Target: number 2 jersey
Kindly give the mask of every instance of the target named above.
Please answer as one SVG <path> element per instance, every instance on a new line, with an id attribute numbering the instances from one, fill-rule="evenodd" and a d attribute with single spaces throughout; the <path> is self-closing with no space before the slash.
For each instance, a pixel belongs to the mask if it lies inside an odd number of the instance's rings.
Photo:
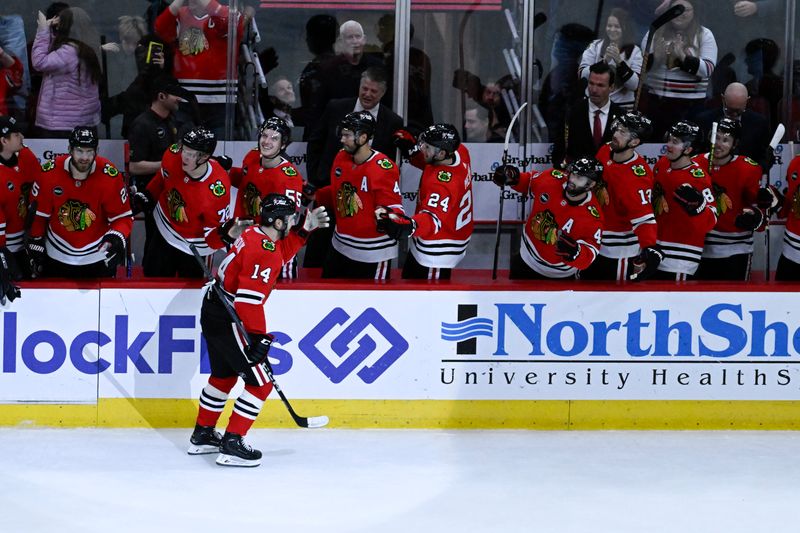
<path id="1" fill-rule="evenodd" d="M 529 193 L 531 197 L 531 211 L 525 223 L 520 253 L 522 260 L 534 271 L 544 276 L 552 278 L 564 278 L 572 276 L 579 270 L 584 270 L 593 262 L 599 252 L 603 222 L 603 218 L 598 202 L 591 191 L 581 203 L 574 204 L 567 201 L 563 192 L 567 182 L 565 173 L 554 169 L 549 169 L 537 174 L 527 172 L 521 173 L 519 183 L 512 188 L 523 194 Z M 555 252 L 558 235 L 563 232 L 579 243 L 579 253 L 573 261 L 566 261 Z"/>
<path id="2" fill-rule="evenodd" d="M 261 165 L 261 153 L 255 148 L 247 153 L 240 168 L 232 168 L 230 174 L 231 184 L 238 189 L 234 217 L 257 220 L 260 215 L 260 202 L 268 194 L 273 193 L 285 195 L 294 201 L 299 208 L 301 204 L 301 193 L 303 185 L 303 179 L 295 166 L 282 156 L 279 165 L 273 168 L 266 168 Z"/>
<path id="3" fill-rule="evenodd" d="M 292 259 L 306 240 L 294 231 L 290 231 L 284 239 L 274 241 L 258 226 L 251 226 L 235 241 L 228 254 L 220 264 L 217 275 L 224 293 L 233 306 L 248 332 L 262 334 L 267 333 L 265 304 L 278 279 L 283 265 Z"/>
<path id="4" fill-rule="evenodd" d="M 9 161 L 0 161 L 0 182 L 3 186 L 0 190 L 0 240 L 0 247 L 5 246 L 12 252 L 19 251 L 23 246 L 24 227 L 30 203 L 30 193 L 32 185 L 38 178 L 40 170 L 40 165 L 36 157 L 29 148 L 25 147 Z"/>
<path id="5" fill-rule="evenodd" d="M 473 206 L 470 156 L 466 147 L 462 144 L 455 153 L 452 165 L 430 164 L 424 166 L 414 218 L 417 226 L 411 241 L 410 252 L 420 265 L 431 268 L 454 268 L 465 255 L 473 230 Z"/>
<path id="6" fill-rule="evenodd" d="M 398 242 L 385 234 L 377 232 L 375 210 L 378 206 L 384 206 L 401 213 L 403 211 L 399 185 L 399 172 L 396 164 L 383 153 L 373 150 L 371 154 L 363 163 L 355 164 L 353 156 L 344 150 L 340 150 L 334 159 L 331 169 L 331 184 L 319 189 L 316 197 L 319 204 L 332 208 L 335 213 L 336 221 L 332 245 L 338 252 L 352 260 L 367 263 L 377 263 L 397 258 Z"/>
<path id="7" fill-rule="evenodd" d="M 38 237 L 46 235 L 46 245 L 47 255 L 57 261 L 71 265 L 89 265 L 105 260 L 105 255 L 97 251 L 105 234 L 114 231 L 125 241 L 129 238 L 133 222 L 126 186 L 119 171 L 108 159 L 97 156 L 86 179 L 75 180 L 70 173 L 70 156 L 63 155 L 43 163 L 39 177 L 31 190 L 32 200 L 36 202 L 36 215 L 31 230 L 31 236 Z"/>
<path id="8" fill-rule="evenodd" d="M 216 230 L 219 225 L 230 219 L 230 182 L 227 172 L 213 159 L 208 160 L 206 173 L 198 179 L 191 178 L 183 170 L 179 145 L 172 145 L 164 154 L 160 171 L 155 175 L 147 186 L 147 190 L 157 202 L 153 215 L 158 230 L 164 239 L 173 247 L 191 256 L 190 244 L 194 244 L 201 256 L 213 254 L 214 249 L 224 247 Z"/>

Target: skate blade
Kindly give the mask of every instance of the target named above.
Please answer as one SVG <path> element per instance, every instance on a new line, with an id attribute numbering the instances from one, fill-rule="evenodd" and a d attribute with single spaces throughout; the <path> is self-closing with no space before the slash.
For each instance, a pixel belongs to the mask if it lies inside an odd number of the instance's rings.
<path id="1" fill-rule="evenodd" d="M 197 455 L 206 454 L 219 453 L 219 446 L 207 445 L 197 445 L 191 444 L 187 451 L 188 455 Z"/>
<path id="2" fill-rule="evenodd" d="M 251 460 L 247 460 L 234 456 L 220 453 L 216 460 L 216 464 L 223 466 L 251 467 L 258 467 L 261 463 L 261 459 Z"/>

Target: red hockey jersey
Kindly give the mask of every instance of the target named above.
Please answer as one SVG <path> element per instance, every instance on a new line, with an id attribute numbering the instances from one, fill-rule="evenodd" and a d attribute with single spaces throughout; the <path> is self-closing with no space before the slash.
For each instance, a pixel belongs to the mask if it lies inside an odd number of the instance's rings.
<path id="1" fill-rule="evenodd" d="M 283 264 L 288 263 L 302 246 L 306 240 L 291 230 L 284 239 L 275 242 L 263 232 L 259 226 L 251 226 L 245 230 L 235 242 L 228 254 L 221 263 L 218 270 L 220 285 L 232 303 L 246 330 L 251 333 L 263 334 L 267 332 L 265 304 L 278 279 Z"/>
<path id="2" fill-rule="evenodd" d="M 8 115 L 8 100 L 12 94 L 22 87 L 24 79 L 24 68 L 20 59 L 13 56 L 14 62 L 10 67 L 4 68 L 0 68 L 0 115 Z"/>
<path id="3" fill-rule="evenodd" d="M 465 255 L 473 230 L 473 204 L 470 156 L 466 147 L 461 144 L 455 154 L 455 160 L 452 165 L 432 164 L 424 166 L 414 218 L 417 226 L 411 241 L 410 252 L 420 265 L 431 268 L 454 268 Z"/>
<path id="4" fill-rule="evenodd" d="M 716 213 L 709 175 L 695 161 L 681 169 L 672 169 L 667 158 L 663 155 L 655 167 L 655 187 L 653 197 L 653 203 L 658 229 L 658 242 L 664 254 L 664 258 L 658 269 L 663 271 L 693 275 L 697 270 L 702 253 L 706 235 L 716 225 Z M 675 189 L 687 183 L 703 194 L 705 205 L 700 214 L 693 216 L 688 214 L 674 198 Z"/>
<path id="5" fill-rule="evenodd" d="M 69 172 L 70 155 L 62 155 L 43 163 L 39 177 L 31 189 L 32 201 L 37 202 L 36 215 L 31 230 L 31 237 L 47 236 L 46 247 L 48 256 L 62 263 L 73 265 L 87 265 L 96 263 L 105 259 L 105 254 L 97 252 L 103 236 L 112 230 L 123 236 L 126 241 L 129 237 L 133 222 L 126 186 L 119 171 L 108 159 L 97 156 L 88 176 L 85 180 L 75 180 Z"/>
<path id="6" fill-rule="evenodd" d="M 735 155 L 730 162 L 722 166 L 715 166 L 709 169 L 709 153 L 697 155 L 693 160 L 702 168 L 709 171 L 718 219 L 714 228 L 707 234 L 702 256 L 709 258 L 722 258 L 740 254 L 748 254 L 753 252 L 753 231 L 743 231 L 735 225 L 735 219 L 746 208 L 758 209 L 755 205 L 762 173 L 760 165 L 748 157 Z"/>
<path id="7" fill-rule="evenodd" d="M 296 167 L 289 161 L 282 157 L 279 166 L 272 168 L 264 168 L 261 164 L 261 156 L 259 150 L 252 150 L 246 154 L 241 168 L 232 168 L 230 174 L 231 184 L 238 189 L 234 216 L 240 218 L 257 219 L 260 213 L 260 202 L 267 194 L 274 193 L 285 195 L 294 201 L 299 208 L 300 204 L 303 179 Z"/>
<path id="8" fill-rule="evenodd" d="M 321 188 L 317 192 L 317 202 L 335 211 L 336 222 L 332 243 L 333 248 L 352 260 L 367 263 L 377 263 L 397 257 L 398 245 L 396 241 L 385 234 L 378 232 L 376 226 L 375 209 L 379 206 L 389 207 L 397 212 L 402 212 L 402 203 L 399 185 L 399 172 L 395 163 L 383 153 L 374 150 L 367 160 L 360 164 L 355 164 L 352 155 L 341 149 L 334 160 L 331 169 L 331 185 Z"/>
<path id="9" fill-rule="evenodd" d="M 600 255 L 614 259 L 636 257 L 643 248 L 655 245 L 657 238 L 656 222 L 652 206 L 653 173 L 645 159 L 636 152 L 630 160 L 620 163 L 613 161 L 609 145 L 605 143 L 598 152 L 596 157 L 604 166 L 603 179 L 606 183 L 605 191 L 600 193 L 598 200 L 603 210 L 604 222 Z"/>
<path id="10" fill-rule="evenodd" d="M 526 172 L 521 174 L 519 183 L 512 189 L 531 196 L 531 211 L 525 223 L 520 255 L 523 260 L 531 269 L 544 276 L 554 278 L 564 278 L 572 276 L 579 270 L 584 270 L 591 264 L 599 253 L 603 223 L 603 217 L 599 204 L 591 191 L 584 201 L 576 205 L 569 203 L 565 197 L 566 175 L 559 170 L 551 169 L 537 174 Z M 579 243 L 579 253 L 573 261 L 565 262 L 563 258 L 556 254 L 556 245 L 558 234 L 563 232 Z"/>
<path id="11" fill-rule="evenodd" d="M 211 255 L 214 249 L 224 247 L 216 231 L 218 226 L 231 218 L 230 197 L 230 182 L 227 172 L 213 159 L 209 159 L 206 173 L 198 179 L 191 178 L 183 171 L 179 145 L 173 145 L 165 153 L 162 159 L 162 167 L 149 183 L 147 189 L 157 203 L 153 216 L 159 232 L 170 245 L 188 254 L 192 254 L 189 244 L 194 244 L 201 255 Z"/>
<path id="12" fill-rule="evenodd" d="M 155 21 L 155 32 L 174 48 L 174 74 L 183 87 L 196 95 L 198 103 L 225 103 L 225 96 L 229 8 L 220 4 L 215 0 L 211 0 L 207 7 L 207 15 L 199 18 L 195 17 L 185 5 L 179 8 L 177 16 L 168 9 L 164 10 Z M 239 43 L 243 34 L 243 20 L 239 19 L 237 33 Z M 233 49 L 238 58 L 238 43 Z"/>
<path id="13" fill-rule="evenodd" d="M 787 187 L 784 204 L 778 215 L 786 219 L 786 223 L 784 237 L 782 254 L 788 259 L 796 263 L 800 263 L 800 156 L 792 159 L 787 170 L 787 174 L 786 179 Z"/>
<path id="14" fill-rule="evenodd" d="M 29 148 L 25 147 L 17 154 L 15 164 L 8 166 L 0 163 L 0 182 L 5 185 L 0 190 L 0 246 L 6 246 L 12 253 L 23 248 L 24 226 L 30 203 L 30 193 L 32 185 L 37 180 L 41 169 L 37 158 Z"/>

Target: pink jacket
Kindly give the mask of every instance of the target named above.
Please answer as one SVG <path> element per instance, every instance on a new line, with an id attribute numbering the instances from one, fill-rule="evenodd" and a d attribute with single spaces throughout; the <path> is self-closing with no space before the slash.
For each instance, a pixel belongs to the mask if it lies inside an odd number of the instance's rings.
<path id="1" fill-rule="evenodd" d="M 98 85 L 92 82 L 86 68 L 82 67 L 78 76 L 79 60 L 76 47 L 65 45 L 48 53 L 52 36 L 48 26 L 37 30 L 31 51 L 32 67 L 44 74 L 38 102 L 35 125 L 42 128 L 53 130 L 70 130 L 79 125 L 98 125 L 100 121 L 100 102 Z"/>

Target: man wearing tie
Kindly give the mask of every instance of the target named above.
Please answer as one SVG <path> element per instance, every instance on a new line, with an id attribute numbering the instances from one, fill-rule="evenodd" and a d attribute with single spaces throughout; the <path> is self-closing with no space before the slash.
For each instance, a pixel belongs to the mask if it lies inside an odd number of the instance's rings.
<path id="1" fill-rule="evenodd" d="M 611 126 L 615 118 L 624 114 L 624 110 L 608 98 L 614 83 L 614 72 L 606 62 L 600 62 L 590 66 L 587 91 L 588 97 L 575 104 L 567 113 L 566 121 L 562 130 L 555 135 L 552 159 L 554 167 L 563 168 L 568 163 L 581 157 L 593 157 L 604 143 L 609 142 L 612 134 Z"/>

